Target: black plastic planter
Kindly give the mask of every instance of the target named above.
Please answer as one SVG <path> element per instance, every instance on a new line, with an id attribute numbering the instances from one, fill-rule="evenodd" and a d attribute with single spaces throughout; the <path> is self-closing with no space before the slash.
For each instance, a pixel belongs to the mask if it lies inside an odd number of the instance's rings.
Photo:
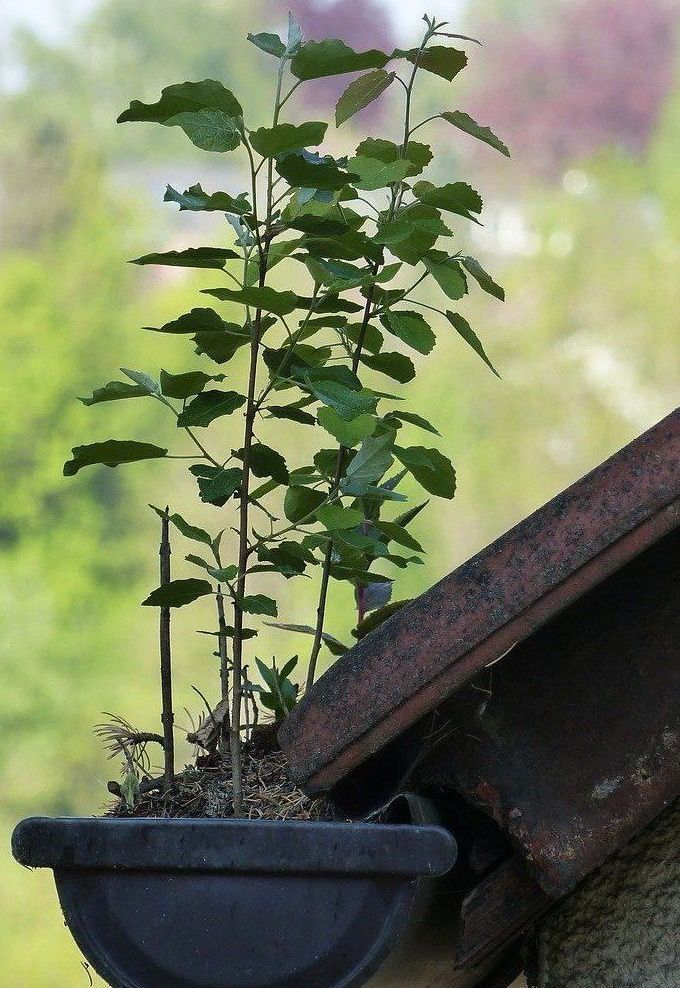
<path id="1" fill-rule="evenodd" d="M 53 868 L 61 906 L 70 931 L 90 964 L 114 988 L 341 988 L 363 985 L 396 947 L 414 934 L 422 917 L 436 877 L 448 872 L 456 860 L 456 841 L 444 828 L 426 825 L 135 819 L 29 818 L 18 825 L 13 836 L 13 854 L 23 865 Z"/>

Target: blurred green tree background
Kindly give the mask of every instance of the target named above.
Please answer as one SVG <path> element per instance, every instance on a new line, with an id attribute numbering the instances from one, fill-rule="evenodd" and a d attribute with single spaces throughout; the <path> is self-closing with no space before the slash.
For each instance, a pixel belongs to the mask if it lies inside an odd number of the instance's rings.
<path id="1" fill-rule="evenodd" d="M 53 33 L 6 23 L 0 66 L 0 308 L 2 320 L 0 547 L 0 828 L 6 843 L 15 820 L 29 813 L 98 813 L 116 769 L 106 762 L 90 731 L 104 709 L 154 729 L 157 721 L 155 617 L 137 606 L 156 580 L 156 524 L 145 503 L 169 503 L 179 511 L 192 498 L 182 472 L 156 464 L 86 471 L 70 482 L 60 475 L 70 447 L 84 438 L 164 436 L 154 403 L 117 403 L 115 430 L 74 400 L 115 375 L 119 365 L 173 369 L 184 344 L 152 340 L 138 328 L 160 322 L 195 304 L 195 289 L 207 283 L 193 275 L 130 269 L 124 261 L 148 250 L 207 242 L 205 225 L 160 204 L 165 183 L 240 190 L 238 167 L 192 149 L 176 129 L 115 128 L 115 116 L 133 97 L 154 98 L 162 86 L 187 79 L 219 78 L 243 95 L 250 121 L 260 121 L 271 96 L 260 58 L 244 38 L 248 30 L 276 29 L 288 8 L 277 0 L 156 0 L 89 0 L 82 14 Z M 439 355 L 416 381 L 415 404 L 441 427 L 459 475 L 459 496 L 421 515 L 414 527 L 431 550 L 427 565 L 401 577 L 400 596 L 417 593 L 675 407 L 679 377 L 678 316 L 680 309 L 680 104 L 677 2 L 665 0 L 521 0 L 431 5 L 485 42 L 447 107 L 436 83 L 419 95 L 422 110 L 468 108 L 505 138 L 515 153 L 509 164 L 452 136 L 444 173 L 449 181 L 463 162 L 488 203 L 483 229 L 465 233 L 507 290 L 507 304 L 469 300 L 466 312 L 503 377 L 499 382 L 443 325 L 437 327 Z M 13 988 L 63 988 L 88 983 L 61 919 L 48 875 L 26 875 L 4 854 L 0 860 L 0 984 Z M 418 31 L 420 9 L 387 0 L 290 0 L 308 36 L 339 36 L 358 47 L 389 46 Z M 191 683 L 211 694 L 216 671 L 195 609 L 175 620 L 178 707 L 199 713 Z M 391 138 L 389 104 L 359 116 L 353 126 Z M 288 621 L 308 621 L 314 588 L 299 585 Z M 349 594 L 333 601 L 330 630 L 347 639 Z M 280 634 L 257 644 L 263 656 L 298 648 Z M 336 90 L 323 80 L 308 97 L 317 107 L 332 104 Z M 64 5 L 26 0 L 57 20 Z M 229 230 L 215 220 L 210 232 L 216 243 L 227 242 Z"/>

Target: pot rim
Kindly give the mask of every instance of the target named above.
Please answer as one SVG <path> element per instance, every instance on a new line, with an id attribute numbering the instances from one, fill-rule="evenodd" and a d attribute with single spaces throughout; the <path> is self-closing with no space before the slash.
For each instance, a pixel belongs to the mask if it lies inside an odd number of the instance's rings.
<path id="1" fill-rule="evenodd" d="M 238 819 L 148 818 L 65 818 L 31 817 L 19 822 L 12 836 L 12 853 L 19 863 L 27 866 L 66 869 L 247 873 L 294 874 L 380 875 L 406 879 L 441 876 L 453 867 L 458 852 L 454 836 L 442 827 L 416 824 L 343 823 L 320 821 L 255 821 Z"/>

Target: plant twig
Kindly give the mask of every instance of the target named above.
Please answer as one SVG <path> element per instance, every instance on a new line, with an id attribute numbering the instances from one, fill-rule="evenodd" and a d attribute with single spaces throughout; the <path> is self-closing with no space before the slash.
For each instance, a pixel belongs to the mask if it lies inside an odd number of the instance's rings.
<path id="1" fill-rule="evenodd" d="M 174 782 L 174 721 L 172 687 L 171 645 L 170 628 L 170 607 L 161 607 L 160 612 L 160 631 L 159 636 L 162 709 L 161 719 L 163 728 L 164 768 L 164 781 L 166 789 L 172 789 Z M 169 507 L 166 506 L 161 522 L 160 567 L 160 585 L 165 587 L 170 581 L 171 575 L 170 568 Z"/>

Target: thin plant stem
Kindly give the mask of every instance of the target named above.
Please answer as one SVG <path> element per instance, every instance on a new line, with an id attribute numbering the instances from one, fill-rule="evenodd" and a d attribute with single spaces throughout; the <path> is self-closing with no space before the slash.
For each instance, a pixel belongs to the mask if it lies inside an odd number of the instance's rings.
<path id="1" fill-rule="evenodd" d="M 174 721 L 172 687 L 171 643 L 170 624 L 170 607 L 161 607 L 159 635 L 161 690 L 162 705 L 161 720 L 163 727 L 164 767 L 164 784 L 167 791 L 174 787 Z M 169 507 L 166 506 L 161 522 L 160 565 L 160 587 L 165 586 L 170 583 L 171 575 L 170 558 L 171 552 L 169 534 Z"/>

